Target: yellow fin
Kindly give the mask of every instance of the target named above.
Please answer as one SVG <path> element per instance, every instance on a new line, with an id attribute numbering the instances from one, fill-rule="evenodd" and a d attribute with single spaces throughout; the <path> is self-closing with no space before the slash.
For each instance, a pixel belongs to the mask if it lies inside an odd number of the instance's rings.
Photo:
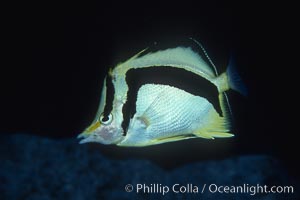
<path id="1" fill-rule="evenodd" d="M 199 137 L 205 138 L 207 139 L 222 138 L 235 136 L 233 134 L 229 133 L 230 131 L 229 126 L 230 128 L 230 125 L 228 119 L 226 115 L 223 117 L 219 116 L 219 115 L 213 108 L 209 113 L 206 120 L 208 120 L 207 121 L 206 125 L 198 130 L 194 131 L 194 133 L 193 134 Z"/>
<path id="2" fill-rule="evenodd" d="M 131 145 L 125 144 L 125 145 L 121 143 L 117 144 L 119 146 L 130 146 L 141 147 L 154 145 L 170 142 L 172 142 L 188 139 L 197 137 L 193 135 L 181 135 L 179 136 L 174 136 L 162 138 L 153 139 L 146 142 L 140 143 L 134 143 L 134 145 L 130 144 Z"/>
<path id="3" fill-rule="evenodd" d="M 234 134 L 227 132 L 225 132 L 229 130 L 224 130 L 224 132 L 220 131 L 222 130 L 216 131 L 214 131 L 202 129 L 199 131 L 194 132 L 195 135 L 202 138 L 209 139 L 222 138 L 233 137 L 234 135 Z"/>
<path id="4" fill-rule="evenodd" d="M 173 142 L 187 139 L 194 138 L 196 137 L 193 135 L 180 135 L 178 136 L 174 136 L 162 138 L 152 139 L 154 140 L 148 141 L 150 142 L 146 144 L 148 145 L 160 144 L 162 143 Z"/>
<path id="5" fill-rule="evenodd" d="M 211 133 L 200 131 L 202 132 L 195 132 L 194 134 L 198 136 L 199 137 L 207 139 L 213 139 L 215 138 L 211 135 L 209 134 Z"/>
<path id="6" fill-rule="evenodd" d="M 219 94 L 219 100 L 222 111 L 223 117 L 226 118 L 226 126 L 229 130 L 231 127 L 231 121 L 230 121 L 232 118 L 232 112 L 229 102 L 228 98 L 225 92 Z"/>

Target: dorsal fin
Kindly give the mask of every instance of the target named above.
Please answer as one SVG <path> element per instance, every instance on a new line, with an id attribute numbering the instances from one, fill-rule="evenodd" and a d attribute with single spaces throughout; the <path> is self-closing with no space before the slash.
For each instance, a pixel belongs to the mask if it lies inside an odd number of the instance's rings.
<path id="1" fill-rule="evenodd" d="M 143 53 L 148 50 L 148 47 L 140 51 L 133 56 L 129 58 L 129 59 L 122 63 L 120 63 L 116 66 L 122 65 L 128 63 L 133 60 L 137 58 Z"/>
<path id="2" fill-rule="evenodd" d="M 203 52 L 203 53 L 213 68 L 215 72 L 215 75 L 218 76 L 218 72 L 216 67 L 215 65 L 208 55 L 207 52 L 203 46 L 200 42 L 191 37 L 188 39 L 190 39 L 196 43 L 200 48 Z"/>
<path id="3" fill-rule="evenodd" d="M 221 101 L 220 99 L 222 106 L 223 104 L 223 109 L 226 113 L 225 109 L 229 109 L 228 110 L 230 114 L 230 117 L 233 117 L 233 115 L 230 103 L 229 102 L 228 96 L 227 96 L 226 92 L 223 92 L 222 96 L 221 94 Z M 196 43 L 201 49 L 209 62 L 214 69 L 216 76 L 219 76 L 217 69 L 215 65 L 208 55 L 205 49 L 201 43 L 193 38 L 190 37 L 189 39 L 190 39 Z M 225 102 L 227 106 L 226 108 L 225 106 Z"/>
<path id="4" fill-rule="evenodd" d="M 140 68 L 158 66 L 174 66 L 179 68 L 183 68 L 187 70 L 200 75 L 204 77 L 211 78 L 215 77 L 214 71 L 202 58 L 199 54 L 194 51 L 189 47 L 185 47 L 179 46 L 180 47 L 165 49 L 167 50 L 160 50 L 155 52 L 151 52 L 145 55 L 139 56 L 143 51 L 125 62 L 117 66 L 116 69 L 122 68 L 124 72 L 131 68 Z"/>

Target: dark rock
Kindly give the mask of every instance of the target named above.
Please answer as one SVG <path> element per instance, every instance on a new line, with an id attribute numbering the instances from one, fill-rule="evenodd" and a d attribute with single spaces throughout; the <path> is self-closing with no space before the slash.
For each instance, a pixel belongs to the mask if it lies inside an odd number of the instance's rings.
<path id="1" fill-rule="evenodd" d="M 286 171 L 278 160 L 269 156 L 257 155 L 236 157 L 218 161 L 208 161 L 191 164 L 169 171 L 164 170 L 147 160 L 113 160 L 105 157 L 95 148 L 91 148 L 87 145 L 78 145 L 78 142 L 72 139 L 56 140 L 26 135 L 11 135 L 1 140 L 0 153 L 0 199 L 21 199 L 40 200 L 61 199 L 65 200 L 98 199 L 244 199 L 300 199 L 298 191 L 299 187 L 299 182 L 288 175 Z M 284 193 L 268 193 L 262 192 L 252 195 L 257 184 L 261 186 L 293 186 L 294 192 L 290 194 Z M 210 192 L 209 187 L 214 190 L 214 185 L 223 186 L 239 186 L 247 188 L 248 192 L 239 194 Z M 183 193 L 176 193 L 172 191 L 173 184 L 179 184 L 175 189 L 183 188 L 187 190 L 198 188 L 198 193 L 187 191 Z M 137 193 L 137 184 L 145 184 L 151 192 L 141 190 Z M 166 195 L 153 191 L 156 187 L 161 190 L 168 187 L 169 191 Z M 133 184 L 133 192 L 126 192 L 124 187 L 128 184 Z M 206 183 L 204 194 L 201 190 Z"/>

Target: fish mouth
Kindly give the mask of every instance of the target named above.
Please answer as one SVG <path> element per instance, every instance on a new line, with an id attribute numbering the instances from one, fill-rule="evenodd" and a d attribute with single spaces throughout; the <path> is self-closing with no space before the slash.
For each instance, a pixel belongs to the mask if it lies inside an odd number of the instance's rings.
<path id="1" fill-rule="evenodd" d="M 89 137 L 90 139 L 89 135 L 90 137 L 91 133 L 83 132 L 77 136 L 77 139 L 81 139 L 79 142 L 79 144 L 88 143 L 86 142 L 90 141 Z"/>
<path id="2" fill-rule="evenodd" d="M 77 139 L 79 139 L 83 138 L 84 139 L 80 141 L 80 143 L 81 145 L 81 142 L 85 143 L 87 143 L 83 141 L 87 141 L 87 137 L 88 139 L 90 135 L 97 129 L 101 126 L 101 123 L 98 121 L 94 123 L 87 128 L 86 128 L 84 132 L 83 132 L 77 136 Z"/>
<path id="3" fill-rule="evenodd" d="M 86 138 L 91 134 L 88 134 L 85 132 L 82 133 L 80 133 L 77 137 L 77 139 Z"/>
<path id="4" fill-rule="evenodd" d="M 77 138 L 84 138 L 78 142 L 80 143 L 78 144 L 84 144 L 85 143 L 92 142 L 93 141 L 92 137 L 86 136 L 84 136 L 80 134 Z"/>
<path id="5" fill-rule="evenodd" d="M 79 142 L 79 144 L 89 143 L 94 142 L 104 144 L 111 144 L 111 141 L 107 140 L 106 140 L 100 136 L 98 135 L 96 138 L 95 135 L 88 134 L 84 132 L 77 136 L 78 139 L 82 139 Z"/>

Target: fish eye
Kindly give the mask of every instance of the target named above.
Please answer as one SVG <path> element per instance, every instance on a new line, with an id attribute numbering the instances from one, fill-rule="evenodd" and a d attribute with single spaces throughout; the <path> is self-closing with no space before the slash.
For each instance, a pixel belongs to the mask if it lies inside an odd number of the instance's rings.
<path id="1" fill-rule="evenodd" d="M 107 116 L 103 116 L 105 115 L 102 113 L 99 119 L 100 123 L 101 123 L 105 125 L 109 125 L 112 121 L 113 117 L 111 113 Z"/>

